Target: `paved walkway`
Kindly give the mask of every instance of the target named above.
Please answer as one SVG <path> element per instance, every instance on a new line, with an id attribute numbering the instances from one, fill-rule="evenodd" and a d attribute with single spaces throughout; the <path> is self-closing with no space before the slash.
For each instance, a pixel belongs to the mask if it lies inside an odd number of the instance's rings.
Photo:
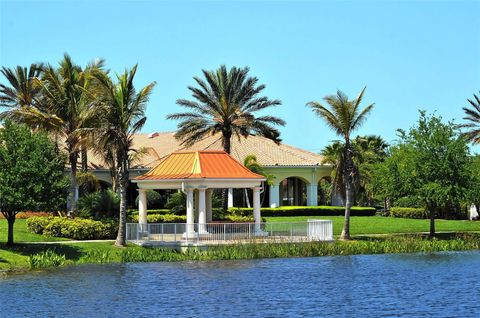
<path id="1" fill-rule="evenodd" d="M 40 242 L 20 242 L 18 243 L 27 244 L 61 244 L 80 243 L 89 243 L 108 242 L 115 242 L 115 240 L 68 240 L 64 241 L 58 241 Z"/>

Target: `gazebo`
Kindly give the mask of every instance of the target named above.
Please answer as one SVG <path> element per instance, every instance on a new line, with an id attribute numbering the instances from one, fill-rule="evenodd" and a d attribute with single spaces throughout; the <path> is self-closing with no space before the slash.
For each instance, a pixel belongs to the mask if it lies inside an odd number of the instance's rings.
<path id="1" fill-rule="evenodd" d="M 177 189 L 183 191 L 186 195 L 186 235 L 191 236 L 195 234 L 207 234 L 206 224 L 212 221 L 212 195 L 213 189 L 237 188 L 251 188 L 253 192 L 253 213 L 256 231 L 260 232 L 261 215 L 260 208 L 260 194 L 262 182 L 266 180 L 263 176 L 256 174 L 249 170 L 224 151 L 196 151 L 174 152 L 166 157 L 147 173 L 134 179 L 133 182 L 137 183 L 139 190 L 139 227 L 147 226 L 147 202 L 146 191 L 157 189 Z M 198 233 L 195 232 L 195 223 L 198 223 Z"/>

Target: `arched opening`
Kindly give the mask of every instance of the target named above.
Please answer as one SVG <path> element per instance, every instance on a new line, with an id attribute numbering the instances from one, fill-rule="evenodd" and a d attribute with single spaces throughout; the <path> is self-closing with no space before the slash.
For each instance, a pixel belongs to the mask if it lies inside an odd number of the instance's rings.
<path id="1" fill-rule="evenodd" d="M 331 198 L 332 188 L 331 177 L 327 176 L 325 176 L 320 179 L 318 183 L 317 192 L 317 196 L 318 204 L 321 205 L 331 205 Z"/>
<path id="2" fill-rule="evenodd" d="M 307 202 L 306 182 L 300 178 L 296 177 L 290 177 L 285 179 L 280 182 L 280 204 L 283 206 L 305 206 Z"/>

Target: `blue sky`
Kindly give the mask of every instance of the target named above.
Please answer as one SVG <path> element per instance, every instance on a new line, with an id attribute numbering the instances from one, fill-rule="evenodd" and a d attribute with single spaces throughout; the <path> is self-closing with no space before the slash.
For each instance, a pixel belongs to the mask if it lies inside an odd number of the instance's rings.
<path id="1" fill-rule="evenodd" d="M 287 126 L 281 129 L 283 141 L 316 152 L 337 137 L 304 105 L 309 101 L 317 100 L 340 89 L 353 98 L 367 84 L 365 104 L 375 102 L 377 106 L 358 134 L 379 134 L 390 142 L 396 138 L 395 129 L 410 127 L 418 117 L 418 109 L 433 111 L 447 119 L 461 120 L 467 99 L 480 90 L 480 1 L 416 1 L 334 2 L 318 1 L 300 2 L 212 1 L 208 2 L 114 1 L 0 1 L 0 65 L 5 66 L 25 65 L 38 61 L 56 63 L 66 51 L 81 65 L 96 57 L 103 57 L 112 71 L 121 72 L 124 68 L 139 63 L 137 87 L 156 80 L 157 85 L 147 110 L 148 120 L 143 132 L 173 131 L 177 123 L 165 120 L 165 115 L 181 110 L 175 103 L 176 98 L 189 98 L 187 86 L 193 84 L 193 76 L 200 75 L 201 69 L 215 69 L 221 64 L 251 67 L 251 73 L 267 86 L 264 92 L 269 97 L 282 100 L 283 106 L 268 111 L 287 120 Z"/>

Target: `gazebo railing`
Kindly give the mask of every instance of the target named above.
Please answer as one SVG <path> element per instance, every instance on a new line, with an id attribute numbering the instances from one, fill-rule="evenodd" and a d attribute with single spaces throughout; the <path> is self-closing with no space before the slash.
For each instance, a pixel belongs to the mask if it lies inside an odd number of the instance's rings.
<path id="1" fill-rule="evenodd" d="M 212 223 L 202 224 L 196 223 L 192 224 L 180 223 L 150 223 L 146 224 L 132 223 L 127 223 L 127 240 L 140 243 L 145 242 L 174 243 L 203 244 L 207 245 L 216 244 L 226 244 L 238 242 L 247 242 L 251 241 L 260 242 L 290 242 L 313 241 L 329 241 L 333 240 L 333 224 L 331 220 L 309 220 L 305 222 L 265 223 Z"/>

